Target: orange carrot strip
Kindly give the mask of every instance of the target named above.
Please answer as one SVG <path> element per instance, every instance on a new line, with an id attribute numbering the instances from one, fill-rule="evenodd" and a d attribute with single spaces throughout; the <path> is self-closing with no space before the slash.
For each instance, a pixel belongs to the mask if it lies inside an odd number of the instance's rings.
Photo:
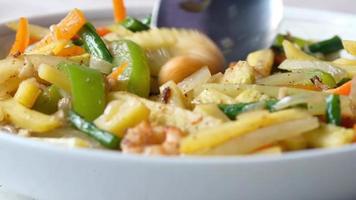
<path id="1" fill-rule="evenodd" d="M 54 31 L 40 40 L 36 45 L 35 48 L 37 49 L 47 45 L 57 40 L 69 40 L 74 37 L 81 28 L 86 22 L 86 20 L 82 11 L 78 9 L 75 9 L 68 13 L 68 14 L 65 18 L 54 27 Z"/>
<path id="2" fill-rule="evenodd" d="M 86 22 L 86 20 L 84 14 L 81 10 L 77 9 L 74 9 L 59 23 L 55 26 L 54 31 L 55 38 L 58 40 L 69 40 L 77 34 L 78 32 Z"/>
<path id="3" fill-rule="evenodd" d="M 351 81 L 349 81 L 345 83 L 337 88 L 328 90 L 326 91 L 329 93 L 337 94 L 341 95 L 345 95 L 345 96 L 349 95 L 351 91 L 351 87 L 352 85 Z"/>
<path id="4" fill-rule="evenodd" d="M 19 21 L 19 26 L 16 34 L 16 38 L 14 43 L 10 51 L 10 55 L 15 56 L 17 56 L 23 54 L 28 46 L 30 42 L 29 23 L 27 18 L 23 18 L 22 16 Z"/>
<path id="5" fill-rule="evenodd" d="M 55 55 L 63 57 L 69 57 L 74 56 L 81 55 L 86 52 L 85 51 L 82 47 L 76 46 L 70 46 L 72 47 L 68 47 L 63 49 Z"/>
<path id="6" fill-rule="evenodd" d="M 113 0 L 114 14 L 114 18 L 116 22 L 122 22 L 126 17 L 126 9 L 125 7 L 124 0 Z"/>
<path id="7" fill-rule="evenodd" d="M 111 32 L 110 30 L 105 27 L 100 27 L 96 28 L 96 30 L 99 36 L 102 37 Z"/>
<path id="8" fill-rule="evenodd" d="M 128 65 L 128 64 L 129 63 L 125 62 L 123 63 L 118 67 L 110 74 L 106 77 L 109 79 L 113 79 L 117 80 L 118 78 L 124 71 Z"/>

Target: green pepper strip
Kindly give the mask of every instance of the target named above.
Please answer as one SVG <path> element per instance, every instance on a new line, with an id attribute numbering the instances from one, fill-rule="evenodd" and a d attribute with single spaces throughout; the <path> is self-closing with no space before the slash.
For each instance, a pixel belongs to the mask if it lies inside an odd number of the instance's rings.
<path id="1" fill-rule="evenodd" d="M 51 114 L 55 113 L 58 109 L 58 103 L 59 101 L 62 97 L 59 90 L 56 86 L 52 85 L 48 87 L 39 95 L 33 107 L 33 109 L 46 114 Z"/>
<path id="2" fill-rule="evenodd" d="M 142 23 L 149 27 L 151 24 L 152 19 L 152 15 L 150 15 L 141 20 Z"/>
<path id="3" fill-rule="evenodd" d="M 124 63 L 128 64 L 124 71 L 119 77 L 119 80 L 125 85 L 123 89 L 142 97 L 148 97 L 150 90 L 150 71 L 145 53 L 143 49 L 135 43 L 131 41 L 127 40 L 120 40 L 112 43 L 111 46 L 114 57 L 114 61 L 113 62 L 115 66 L 123 66 L 123 62 Z"/>
<path id="4" fill-rule="evenodd" d="M 261 108 L 260 104 L 261 105 L 262 103 L 262 109 L 268 109 L 269 111 L 273 111 L 273 105 L 274 105 L 279 101 L 272 99 L 271 100 L 267 100 L 262 102 L 244 103 L 232 104 L 222 104 L 218 105 L 219 109 L 225 113 L 231 120 L 235 120 L 237 115 L 241 114 L 241 113 L 250 111 L 255 110 Z"/>
<path id="5" fill-rule="evenodd" d="M 84 43 L 84 46 L 87 51 L 93 56 L 99 59 L 104 60 L 110 63 L 112 63 L 113 58 L 110 52 L 103 41 L 97 33 L 95 27 L 90 23 L 86 23 L 82 28 L 79 33 L 80 36 Z"/>
<path id="6" fill-rule="evenodd" d="M 69 79 L 71 83 L 72 100 L 72 104 L 74 111 L 85 118 L 86 120 L 91 121 L 95 119 L 102 114 L 105 108 L 106 100 L 105 86 L 104 79 L 102 75 L 99 71 L 83 66 L 77 65 L 78 64 L 61 63 L 58 68 L 65 72 Z"/>
<path id="7" fill-rule="evenodd" d="M 326 40 L 311 44 L 307 48 L 310 52 L 315 53 L 319 52 L 325 54 L 332 53 L 340 50 L 343 49 L 343 46 L 341 38 L 339 36 L 335 36 L 331 38 L 327 40 Z"/>
<path id="8" fill-rule="evenodd" d="M 326 99 L 326 112 L 327 122 L 336 125 L 340 125 L 341 123 L 341 112 L 340 99 L 339 95 L 329 95 Z"/>
<path id="9" fill-rule="evenodd" d="M 115 135 L 111 133 L 102 130 L 96 127 L 93 123 L 89 122 L 84 119 L 79 115 L 72 111 L 69 111 L 68 115 L 68 119 L 71 124 L 81 131 L 85 133 L 96 140 L 101 144 L 106 147 L 110 149 L 119 149 L 120 143 L 120 139 Z"/>
<path id="10" fill-rule="evenodd" d="M 138 32 L 148 30 L 150 29 L 150 27 L 142 22 L 136 19 L 131 17 L 127 17 L 122 23 L 121 21 L 121 25 L 122 25 L 129 30 L 133 31 L 134 32 Z"/>

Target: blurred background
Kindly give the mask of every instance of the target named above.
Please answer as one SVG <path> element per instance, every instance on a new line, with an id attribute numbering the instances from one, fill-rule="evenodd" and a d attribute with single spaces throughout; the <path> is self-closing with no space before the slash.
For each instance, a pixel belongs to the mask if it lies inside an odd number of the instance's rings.
<path id="1" fill-rule="evenodd" d="M 35 14 L 44 14 L 63 11 L 76 7 L 84 9 L 89 9 L 111 7 L 111 0 L 51 0 L 47 1 L 39 0 L 14 0 L 8 1 L 4 0 L 0 0 L 0 21 L 2 21 L 17 18 L 20 16 L 29 16 Z M 351 14 L 356 14 L 356 9 L 355 11 L 356 4 L 356 0 L 284 0 L 286 6 L 302 7 L 303 8 L 328 10 L 340 12 L 347 12 Z M 137 5 L 141 6 L 148 5 L 153 5 L 154 0 L 128 0 L 127 3 L 129 5 Z"/>

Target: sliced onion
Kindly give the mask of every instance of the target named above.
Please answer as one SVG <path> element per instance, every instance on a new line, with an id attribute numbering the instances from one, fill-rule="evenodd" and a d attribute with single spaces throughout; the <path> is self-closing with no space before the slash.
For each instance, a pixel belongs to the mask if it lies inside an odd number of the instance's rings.
<path id="1" fill-rule="evenodd" d="M 305 93 L 307 94 L 301 94 L 290 96 L 285 97 L 276 103 L 273 107 L 274 110 L 280 110 L 284 109 L 303 104 L 307 104 L 309 112 L 316 115 L 323 114 L 325 109 L 325 103 L 324 99 L 325 99 L 323 95 L 315 94 L 311 94 Z"/>
<path id="2" fill-rule="evenodd" d="M 99 59 L 93 56 L 90 58 L 90 62 L 89 67 L 93 69 L 95 69 L 105 74 L 107 74 L 111 73 L 112 69 L 114 66 L 110 63 L 106 61 Z"/>
<path id="3" fill-rule="evenodd" d="M 289 85 L 295 85 L 304 81 L 302 84 L 310 84 L 311 86 L 312 82 L 310 80 L 311 77 L 309 73 L 295 72 L 289 72 L 287 73 L 277 73 L 273 75 L 269 76 L 265 78 L 260 79 L 256 81 L 257 84 L 266 85 L 278 86 Z"/>
<path id="4" fill-rule="evenodd" d="M 295 71 L 316 70 L 320 70 L 328 73 L 332 75 L 334 78 L 336 82 L 340 82 L 343 79 L 349 77 L 348 73 L 345 70 L 338 67 L 334 64 L 330 62 L 321 61 L 303 60 L 295 60 L 287 59 L 277 68 L 282 69 L 295 72 Z"/>

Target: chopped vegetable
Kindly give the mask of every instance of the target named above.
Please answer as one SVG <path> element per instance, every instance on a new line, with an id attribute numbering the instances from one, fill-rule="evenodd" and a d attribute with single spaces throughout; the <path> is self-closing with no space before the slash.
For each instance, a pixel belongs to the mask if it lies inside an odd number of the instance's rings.
<path id="1" fill-rule="evenodd" d="M 309 147 L 318 148 L 333 148 L 352 143 L 356 134 L 352 129 L 348 129 L 330 124 L 322 124 L 319 128 L 304 134 L 307 144 Z"/>
<path id="2" fill-rule="evenodd" d="M 338 82 L 347 77 L 349 77 L 348 73 L 346 71 L 332 63 L 323 61 L 302 60 L 296 60 L 286 59 L 279 67 L 279 69 L 287 70 L 292 71 L 304 71 L 309 70 L 307 71 L 314 70 L 319 70 L 327 73 L 333 76 L 334 80 Z"/>
<path id="3" fill-rule="evenodd" d="M 121 40 L 112 43 L 111 48 L 114 56 L 114 60 L 113 62 L 115 66 L 122 66 L 123 63 L 127 63 L 127 67 L 125 67 L 124 71 L 119 77 L 119 82 L 122 86 L 122 89 L 133 93 L 143 97 L 148 97 L 150 90 L 150 71 L 147 63 L 147 59 L 144 52 L 142 48 L 135 43 L 131 41 L 125 40 Z"/>
<path id="4" fill-rule="evenodd" d="M 124 136 L 126 130 L 133 127 L 137 125 L 143 121 L 148 120 L 150 112 L 150 110 L 138 100 L 134 101 L 127 102 L 116 100 L 110 102 L 106 108 L 104 114 L 102 115 L 93 122 L 98 127 L 102 129 L 113 133 L 119 137 Z"/>
<path id="5" fill-rule="evenodd" d="M 29 23 L 27 18 L 20 18 L 17 32 L 15 41 L 10 51 L 10 55 L 16 57 L 24 53 L 26 49 L 30 42 Z"/>
<path id="6" fill-rule="evenodd" d="M 284 40 L 283 43 L 283 48 L 287 59 L 305 60 L 317 60 L 316 58 L 312 56 L 307 54 L 304 52 L 294 44 L 286 40 Z"/>
<path id="7" fill-rule="evenodd" d="M 32 79 L 28 79 L 21 82 L 17 91 L 14 96 L 14 100 L 15 100 L 19 103 L 28 108 L 31 108 L 34 104 L 35 103 L 37 98 L 41 92 L 39 84 L 38 84 L 34 78 L 30 78 Z"/>
<path id="8" fill-rule="evenodd" d="M 41 113 L 30 109 L 18 103 L 13 99 L 4 100 L 0 101 L 0 108 L 8 115 L 8 120 L 12 123 L 17 127 L 29 130 L 35 132 L 40 133 L 44 133 L 55 129 L 61 126 L 61 122 L 56 116 L 46 115 Z"/>
<path id="9" fill-rule="evenodd" d="M 341 114 L 340 97 L 337 95 L 329 95 L 326 99 L 327 106 L 326 108 L 326 112 L 327 122 L 336 125 L 340 125 L 341 123 Z"/>
<path id="10" fill-rule="evenodd" d="M 272 50 L 270 49 L 265 49 L 257 51 L 250 53 L 247 57 L 247 61 L 249 65 L 254 67 L 254 68 L 258 73 L 264 77 L 270 75 L 272 68 L 274 60 L 274 54 Z"/>
<path id="11" fill-rule="evenodd" d="M 124 4 L 124 0 L 113 0 L 114 14 L 114 18 L 116 22 L 122 22 L 126 17 L 126 9 Z"/>
<path id="12" fill-rule="evenodd" d="M 35 51 L 44 47 L 48 46 L 52 49 L 56 48 L 57 46 L 55 42 L 62 41 L 67 42 L 65 41 L 70 41 L 78 32 L 83 26 L 86 22 L 85 16 L 84 15 L 82 11 L 78 9 L 75 9 L 68 13 L 68 14 L 63 20 L 53 27 L 55 27 L 52 34 L 51 33 L 44 37 L 42 40 L 35 44 L 35 48 L 30 51 Z M 58 52 L 62 49 L 57 49 Z M 66 47 L 65 46 L 64 44 L 62 48 Z"/>
<path id="13" fill-rule="evenodd" d="M 59 90 L 56 86 L 52 85 L 42 91 L 42 92 L 37 99 L 33 107 L 33 109 L 46 114 L 51 114 L 55 113 L 58 109 L 58 103 L 59 101 L 62 97 Z"/>
<path id="14" fill-rule="evenodd" d="M 271 111 L 273 107 L 273 105 L 277 103 L 277 100 L 266 100 L 268 101 L 260 102 L 247 103 L 229 104 L 222 104 L 218 105 L 221 110 L 232 120 L 235 120 L 237 115 L 247 111 L 258 110 L 267 109 Z"/>
<path id="15" fill-rule="evenodd" d="M 346 51 L 353 55 L 356 55 L 356 42 L 354 41 L 347 40 L 343 40 L 342 43 Z"/>
<path id="16" fill-rule="evenodd" d="M 96 70 L 74 64 L 63 63 L 58 67 L 65 72 L 69 80 L 70 80 L 72 100 L 72 105 L 75 112 L 76 112 L 85 119 L 89 121 L 92 121 L 102 114 L 105 108 L 106 102 L 106 95 L 105 90 L 104 79 L 100 72 Z"/>
<path id="17" fill-rule="evenodd" d="M 128 63 L 124 62 L 122 64 L 114 69 L 111 74 L 109 74 L 107 78 L 110 79 L 112 79 L 117 80 L 120 76 L 125 70 L 128 65 Z"/>
<path id="18" fill-rule="evenodd" d="M 137 32 L 149 30 L 150 28 L 150 27 L 138 20 L 132 17 L 126 17 L 126 19 L 120 23 L 123 25 L 123 26 L 133 32 Z"/>
<path id="19" fill-rule="evenodd" d="M 212 155 L 212 149 L 220 145 L 238 138 L 241 138 L 238 143 L 239 145 L 230 145 L 229 150 L 224 147 L 226 154 L 236 154 L 247 153 L 265 145 L 269 144 L 277 140 L 279 140 L 285 137 L 285 133 L 287 133 L 298 128 L 297 132 L 292 131 L 294 136 L 318 127 L 318 120 L 312 117 L 305 112 L 293 109 L 272 113 L 265 111 L 254 112 L 250 113 L 236 121 L 232 122 L 228 122 L 218 126 L 200 131 L 195 134 L 187 136 L 181 143 L 181 152 L 187 154 L 200 154 L 205 153 L 209 150 Z M 289 131 L 283 131 L 281 133 L 278 125 L 271 130 L 267 127 L 279 124 L 284 125 L 285 122 L 291 122 L 284 126 Z M 250 135 L 254 138 L 248 143 L 246 144 L 247 141 L 242 138 L 247 137 Z M 263 135 L 270 136 L 270 139 L 265 140 Z M 260 134 L 264 139 L 257 139 Z M 251 134 L 258 129 L 260 130 L 255 134 Z M 272 137 L 275 133 L 279 136 Z M 295 122 L 300 120 L 300 124 Z M 299 128 L 303 128 L 300 131 Z M 267 129 L 260 129 L 265 128 Z M 282 133 L 284 134 L 277 134 Z"/>
<path id="20" fill-rule="evenodd" d="M 62 72 L 54 67 L 51 66 L 46 64 L 41 64 L 38 69 L 38 76 L 42 79 L 64 90 L 68 93 L 70 94 L 71 92 L 71 88 L 70 81 L 66 75 Z"/>
<path id="21" fill-rule="evenodd" d="M 344 95 L 346 96 L 350 94 L 351 90 L 352 83 L 351 80 L 338 87 L 334 89 L 328 90 L 327 92 L 340 95 Z"/>
<path id="22" fill-rule="evenodd" d="M 73 111 L 70 111 L 68 115 L 68 119 L 72 125 L 89 136 L 96 140 L 101 144 L 106 147 L 112 149 L 119 149 L 120 145 L 120 140 L 118 137 L 111 133 L 102 130 L 98 128 L 92 123 L 87 121 Z"/>
<path id="23" fill-rule="evenodd" d="M 29 29 L 30 37 L 34 39 L 39 40 L 46 36 L 46 35 L 50 34 L 50 30 L 47 28 L 41 26 L 30 24 L 29 25 Z M 16 21 L 14 21 L 6 24 L 9 28 L 15 31 L 17 31 L 19 29 L 20 25 L 20 23 Z"/>
<path id="24" fill-rule="evenodd" d="M 56 54 L 57 56 L 66 57 L 76 56 L 81 55 L 85 53 L 85 50 L 81 47 L 77 46 L 73 45 L 75 46 L 68 47 L 61 50 L 57 53 Z"/>
<path id="25" fill-rule="evenodd" d="M 147 26 L 150 26 L 151 24 L 152 19 L 152 15 L 150 15 L 141 20 L 141 22 Z"/>
<path id="26" fill-rule="evenodd" d="M 96 32 L 95 28 L 92 24 L 88 23 L 86 23 L 80 31 L 79 34 L 84 42 L 84 46 L 89 53 L 93 56 L 99 59 L 104 60 L 110 63 L 113 61 L 113 58 L 102 39 L 100 37 Z"/>
<path id="27" fill-rule="evenodd" d="M 314 43 L 309 45 L 307 48 L 310 52 L 314 53 L 318 53 L 318 52 L 326 54 L 335 52 L 340 50 L 343 49 L 343 46 L 341 38 L 339 36 L 335 36 L 331 38 L 330 39 Z"/>

